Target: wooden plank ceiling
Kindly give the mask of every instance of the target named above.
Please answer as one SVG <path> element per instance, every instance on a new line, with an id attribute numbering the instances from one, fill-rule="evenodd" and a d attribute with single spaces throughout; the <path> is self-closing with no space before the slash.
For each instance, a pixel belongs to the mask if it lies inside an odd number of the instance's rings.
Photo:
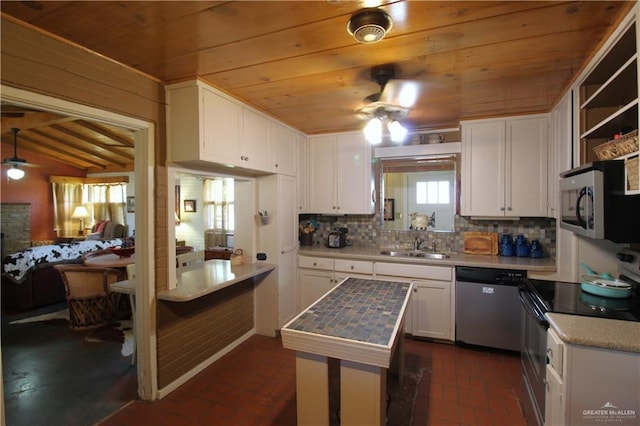
<path id="1" fill-rule="evenodd" d="M 115 60 L 167 83 L 199 78 L 307 134 L 360 130 L 364 122 L 357 109 L 364 105 L 364 98 L 379 91 L 378 85 L 370 80 L 370 68 L 383 64 L 395 64 L 397 80 L 411 80 L 420 84 L 419 98 L 402 123 L 412 130 L 452 127 L 465 119 L 549 111 L 577 74 L 635 2 L 601 1 L 571 2 L 386 1 L 376 3 L 393 18 L 393 26 L 386 38 L 376 44 L 358 44 L 346 31 L 346 23 L 354 12 L 368 5 L 364 2 L 330 0 L 322 1 L 154 1 L 128 2 L 6 1 L 0 3 L 4 17 L 12 17 Z M 119 161 L 131 154 L 129 134 L 113 139 L 116 129 L 95 128 L 84 122 L 64 121 L 49 125 L 37 135 L 35 127 L 24 133 L 26 149 L 28 137 L 36 141 L 71 138 L 68 157 L 83 139 L 96 138 L 94 157 L 78 160 L 83 168 L 100 167 L 101 161 Z M 6 130 L 3 117 L 3 142 Z"/>

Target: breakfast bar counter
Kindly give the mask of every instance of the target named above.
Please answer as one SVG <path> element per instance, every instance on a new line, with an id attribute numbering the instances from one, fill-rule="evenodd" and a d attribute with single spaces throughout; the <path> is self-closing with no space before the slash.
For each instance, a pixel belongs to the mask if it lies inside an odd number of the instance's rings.
<path id="1" fill-rule="evenodd" d="M 342 425 L 366 424 L 371 425 L 384 425 L 386 416 L 386 372 L 393 360 L 398 362 L 398 369 L 402 375 L 402 334 L 404 318 L 412 287 L 411 283 L 365 279 L 347 278 L 287 324 L 281 330 L 283 346 L 296 351 L 296 368 L 298 424 L 329 424 L 328 358 L 340 359 L 340 417 Z"/>
<path id="2" fill-rule="evenodd" d="M 250 264 L 232 265 L 229 261 L 217 259 L 206 261 L 193 267 L 186 268 L 178 272 L 177 277 L 177 285 L 175 289 L 166 290 L 158 292 L 158 299 L 166 301 L 177 302 L 187 302 L 220 290 L 229 286 L 271 271 L 275 269 L 275 265 L 263 262 Z"/>

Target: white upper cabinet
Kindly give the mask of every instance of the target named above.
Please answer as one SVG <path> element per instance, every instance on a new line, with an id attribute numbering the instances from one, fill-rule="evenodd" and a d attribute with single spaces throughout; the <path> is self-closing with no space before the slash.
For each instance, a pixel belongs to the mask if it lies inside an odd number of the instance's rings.
<path id="1" fill-rule="evenodd" d="M 297 161 L 297 195 L 298 213 L 307 213 L 309 208 L 308 199 L 309 188 L 308 184 L 309 180 L 308 174 L 309 170 L 308 163 L 309 163 L 308 154 L 308 138 L 304 135 L 298 134 L 296 135 Z"/>
<path id="2" fill-rule="evenodd" d="M 374 210 L 372 195 L 373 188 L 371 160 L 371 148 L 361 133 L 345 134 L 325 136 L 314 136 L 309 138 L 309 213 L 328 214 L 372 214 Z"/>
<path id="3" fill-rule="evenodd" d="M 297 137 L 297 133 L 285 126 L 271 120 L 270 126 L 269 141 L 269 168 L 275 173 L 295 176 L 297 172 L 298 153 L 296 148 L 298 143 Z"/>
<path id="4" fill-rule="evenodd" d="M 242 111 L 240 106 L 212 91 L 209 87 L 198 81 L 169 85 L 166 90 L 167 102 L 167 130 L 170 160 L 176 162 L 233 162 L 236 157 L 240 135 L 240 130 Z"/>
<path id="5" fill-rule="evenodd" d="M 242 133 L 241 142 L 239 145 L 237 160 L 233 163 L 239 166 L 255 170 L 265 171 L 269 171 L 268 160 L 268 144 L 270 121 L 267 117 L 263 115 L 246 108 L 242 108 Z"/>
<path id="6" fill-rule="evenodd" d="M 267 116 L 248 107 L 198 80 L 188 81 L 166 86 L 167 113 L 168 157 L 171 162 L 186 164 L 195 164 L 202 163 L 229 165 L 261 173 L 275 173 L 295 176 L 297 172 L 297 133 Z"/>
<path id="7" fill-rule="evenodd" d="M 478 216 L 543 217 L 547 215 L 547 160 L 548 138 L 548 115 L 533 115 L 503 119 L 479 120 L 463 122 L 462 161 L 462 214 L 466 216 Z"/>

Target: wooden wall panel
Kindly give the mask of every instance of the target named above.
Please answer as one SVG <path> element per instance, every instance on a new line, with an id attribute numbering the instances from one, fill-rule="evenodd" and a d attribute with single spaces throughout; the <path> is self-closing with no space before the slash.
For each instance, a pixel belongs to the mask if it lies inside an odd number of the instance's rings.
<path id="1" fill-rule="evenodd" d="M 253 281 L 251 279 L 189 302 L 175 303 L 159 301 L 158 306 L 159 313 L 157 339 L 158 355 L 158 387 L 162 389 L 223 349 L 234 341 L 253 329 L 254 315 Z"/>
<path id="2" fill-rule="evenodd" d="M 18 24 L 4 14 L 1 22 L 2 52 L 1 79 L 4 84 L 103 109 L 158 123 L 160 117 L 164 115 L 164 87 L 160 82 L 122 65 L 87 50 L 38 32 L 28 27 Z"/>

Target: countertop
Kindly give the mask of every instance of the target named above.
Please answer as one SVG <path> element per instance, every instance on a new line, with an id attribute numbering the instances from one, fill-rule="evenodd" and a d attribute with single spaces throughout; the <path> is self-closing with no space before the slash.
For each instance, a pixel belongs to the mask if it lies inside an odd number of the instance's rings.
<path id="1" fill-rule="evenodd" d="M 402 330 L 402 325 L 412 286 L 410 283 L 368 279 L 348 278 L 280 329 L 284 348 L 383 367 L 389 367 L 394 346 Z"/>
<path id="2" fill-rule="evenodd" d="M 493 268 L 523 270 L 538 272 L 556 272 L 555 258 L 535 258 L 507 257 L 484 255 L 475 255 L 455 253 L 447 253 L 451 257 L 444 259 L 430 259 L 415 257 L 393 257 L 386 255 L 381 255 L 380 251 L 384 248 L 351 246 L 338 249 L 318 246 L 299 246 L 298 255 L 327 257 L 386 262 L 449 266 L 469 266 Z"/>
<path id="3" fill-rule="evenodd" d="M 547 313 L 546 316 L 550 325 L 562 340 L 566 343 L 600 348 L 619 351 L 640 353 L 640 322 L 607 319 L 583 316 L 554 313 Z"/>
<path id="4" fill-rule="evenodd" d="M 276 266 L 272 264 L 261 262 L 257 263 L 232 266 L 230 262 L 226 260 L 215 259 L 206 261 L 192 268 L 188 268 L 177 274 L 177 285 L 175 289 L 160 291 L 157 299 L 174 302 L 184 302 L 193 300 L 245 280 L 274 270 Z M 125 287 L 123 283 L 120 287 Z"/>

